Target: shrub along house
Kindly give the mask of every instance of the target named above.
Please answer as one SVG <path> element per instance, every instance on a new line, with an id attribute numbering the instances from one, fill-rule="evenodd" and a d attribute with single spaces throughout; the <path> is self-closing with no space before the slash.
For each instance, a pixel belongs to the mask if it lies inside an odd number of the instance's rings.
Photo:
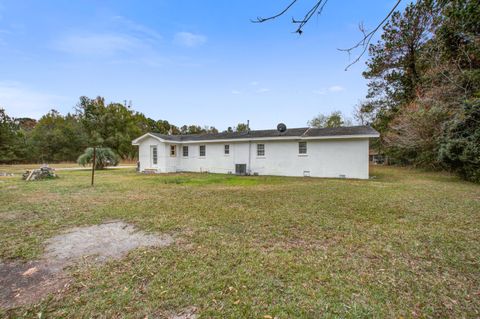
<path id="1" fill-rule="evenodd" d="M 330 128 L 295 128 L 287 129 L 284 124 L 279 124 L 276 130 L 250 130 L 246 132 L 226 132 L 214 134 L 171 135 L 148 133 L 134 140 L 131 144 L 139 146 L 139 159 L 140 171 L 169 172 L 178 172 L 182 171 L 242 174 L 350 178 L 367 179 L 369 175 L 369 139 L 378 137 L 379 133 L 369 126 L 361 126 Z"/>

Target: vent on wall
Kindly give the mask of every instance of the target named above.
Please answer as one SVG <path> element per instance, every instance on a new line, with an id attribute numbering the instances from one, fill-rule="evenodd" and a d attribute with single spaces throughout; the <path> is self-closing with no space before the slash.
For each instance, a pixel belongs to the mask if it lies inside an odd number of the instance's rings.
<path id="1" fill-rule="evenodd" d="M 341 174 L 337 177 L 342 178 L 346 178 L 346 175 L 342 174 Z"/>
<path id="2" fill-rule="evenodd" d="M 306 177 L 310 177 L 310 171 L 303 171 L 303 176 Z"/>

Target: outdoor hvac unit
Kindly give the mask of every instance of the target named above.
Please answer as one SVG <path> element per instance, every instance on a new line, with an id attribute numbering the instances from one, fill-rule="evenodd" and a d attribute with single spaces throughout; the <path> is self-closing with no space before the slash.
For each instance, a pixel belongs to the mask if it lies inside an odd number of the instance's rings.
<path id="1" fill-rule="evenodd" d="M 238 175 L 246 175 L 246 164 L 236 164 L 235 167 L 235 174 Z"/>

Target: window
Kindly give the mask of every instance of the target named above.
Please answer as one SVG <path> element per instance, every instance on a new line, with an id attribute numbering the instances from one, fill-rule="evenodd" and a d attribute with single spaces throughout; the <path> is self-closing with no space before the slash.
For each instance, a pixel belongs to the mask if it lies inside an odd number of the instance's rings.
<path id="1" fill-rule="evenodd" d="M 157 147 L 155 146 L 151 146 L 151 153 L 152 163 L 153 165 L 157 165 L 158 157 L 157 151 Z"/>
<path id="2" fill-rule="evenodd" d="M 204 145 L 200 145 L 199 148 L 199 153 L 200 157 L 205 157 L 206 155 L 206 146 Z"/>
<path id="3" fill-rule="evenodd" d="M 176 155 L 176 145 L 170 145 L 170 156 L 175 157 Z"/>
<path id="4" fill-rule="evenodd" d="M 257 156 L 265 156 L 265 145 L 263 144 L 257 144 Z"/>
<path id="5" fill-rule="evenodd" d="M 228 145 L 224 145 L 224 153 L 225 155 L 229 155 L 230 153 L 230 145 L 226 144 Z"/>
<path id="6" fill-rule="evenodd" d="M 299 142 L 298 147 L 299 145 L 299 151 L 298 149 L 299 154 L 307 154 L 307 142 Z"/>
<path id="7" fill-rule="evenodd" d="M 188 153 L 189 149 L 188 151 L 188 146 L 184 146 L 183 145 L 182 150 L 183 157 L 188 157 Z"/>

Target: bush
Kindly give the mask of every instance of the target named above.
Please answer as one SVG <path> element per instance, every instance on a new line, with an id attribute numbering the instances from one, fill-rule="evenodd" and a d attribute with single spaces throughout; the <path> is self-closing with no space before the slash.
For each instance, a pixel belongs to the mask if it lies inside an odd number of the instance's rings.
<path id="1" fill-rule="evenodd" d="M 119 158 L 117 154 L 113 152 L 110 148 L 96 148 L 96 152 L 95 169 L 103 169 L 107 166 L 118 166 Z M 78 157 L 77 162 L 80 165 L 85 166 L 93 161 L 93 148 L 87 148 L 83 154 Z"/>
<path id="2" fill-rule="evenodd" d="M 456 117 L 448 126 L 441 145 L 439 156 L 441 161 L 465 179 L 475 182 L 480 183 L 480 99 L 477 98 L 465 104 L 463 108 L 463 112 Z"/>

